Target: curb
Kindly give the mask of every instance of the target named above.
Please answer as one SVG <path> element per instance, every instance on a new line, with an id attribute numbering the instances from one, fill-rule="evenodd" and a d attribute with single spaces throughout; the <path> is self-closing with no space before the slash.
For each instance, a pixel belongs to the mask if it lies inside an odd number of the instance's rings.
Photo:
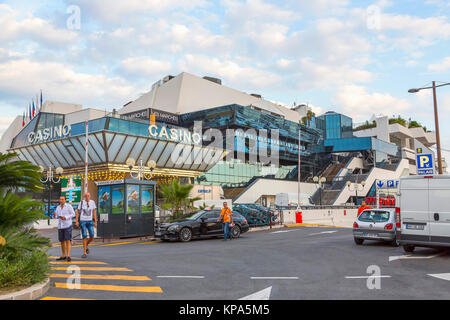
<path id="1" fill-rule="evenodd" d="M 337 226 L 329 225 L 315 224 L 303 223 L 300 223 L 296 224 L 289 224 L 283 225 L 288 228 L 303 227 L 319 227 L 336 228 L 345 228 L 347 227 Z"/>
<path id="2" fill-rule="evenodd" d="M 0 296 L 0 300 L 35 300 L 45 295 L 48 290 L 50 286 L 50 280 L 48 277 L 43 283 L 39 283 L 25 289 Z"/>
<path id="3" fill-rule="evenodd" d="M 252 232 L 265 231 L 270 230 L 270 228 L 269 226 L 265 226 L 263 227 L 254 227 L 249 229 L 248 232 Z M 276 224 L 278 225 L 274 225 L 273 224 L 272 229 L 277 229 L 285 227 L 284 225 L 280 225 Z"/>

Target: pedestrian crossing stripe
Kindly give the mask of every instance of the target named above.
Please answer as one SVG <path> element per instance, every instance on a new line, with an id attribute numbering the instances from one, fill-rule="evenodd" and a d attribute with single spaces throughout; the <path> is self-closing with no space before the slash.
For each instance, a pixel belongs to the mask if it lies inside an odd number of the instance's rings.
<path id="1" fill-rule="evenodd" d="M 105 265 L 108 263 L 96 261 L 76 261 L 75 264 L 94 264 L 101 265 Z M 73 265 L 74 263 L 75 262 L 61 261 L 51 261 L 48 263 L 56 265 L 61 265 L 68 264 Z"/>
<path id="2" fill-rule="evenodd" d="M 78 266 L 79 270 L 88 271 L 123 271 L 130 272 L 134 270 L 132 270 L 127 268 L 113 267 L 79 267 Z M 73 268 L 71 267 L 53 267 L 50 269 L 55 270 L 73 270 Z M 76 265 L 76 261 L 75 263 L 72 265 Z"/>
<path id="3" fill-rule="evenodd" d="M 73 274 L 50 274 L 49 277 L 52 278 L 76 278 L 85 279 L 106 280 L 122 280 L 143 281 L 150 281 L 153 279 L 151 279 L 146 276 L 138 276 L 116 275 L 108 275 L 86 274 L 81 274 L 77 275 Z"/>
<path id="4" fill-rule="evenodd" d="M 97 290 L 104 291 L 127 292 L 131 292 L 154 293 L 162 293 L 162 288 L 153 286 L 154 287 L 142 286 L 129 286 L 107 285 L 85 284 L 75 284 L 59 283 L 55 283 L 56 288 L 74 289 L 83 290 Z"/>
<path id="5" fill-rule="evenodd" d="M 71 298 L 55 297 L 43 297 L 45 298 L 41 298 L 40 300 L 44 300 L 48 301 L 55 300 L 94 300 L 92 299 L 85 299 Z"/>

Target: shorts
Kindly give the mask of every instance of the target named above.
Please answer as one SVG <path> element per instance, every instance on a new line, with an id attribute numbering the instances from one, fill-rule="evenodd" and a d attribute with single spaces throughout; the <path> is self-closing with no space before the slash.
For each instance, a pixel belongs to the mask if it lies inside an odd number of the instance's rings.
<path id="1" fill-rule="evenodd" d="M 92 238 L 94 237 L 94 222 L 92 221 L 80 221 L 80 226 L 82 234 L 82 238 L 85 239 L 87 236 L 87 230 L 89 233 L 89 237 Z"/>
<path id="2" fill-rule="evenodd" d="M 58 238 L 59 242 L 69 241 L 72 240 L 72 227 L 68 227 L 70 228 L 60 229 L 58 229 Z"/>

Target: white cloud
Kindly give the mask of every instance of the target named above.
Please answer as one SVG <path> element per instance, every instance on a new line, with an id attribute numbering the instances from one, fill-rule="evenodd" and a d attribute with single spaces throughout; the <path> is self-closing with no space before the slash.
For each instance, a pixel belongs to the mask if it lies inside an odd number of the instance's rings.
<path id="1" fill-rule="evenodd" d="M 446 57 L 441 61 L 435 64 L 430 64 L 428 67 L 428 71 L 437 72 L 444 72 L 450 69 L 450 57 Z"/>
<path id="2" fill-rule="evenodd" d="M 0 41 L 2 42 L 30 39 L 42 43 L 53 45 L 61 45 L 75 42 L 78 38 L 78 34 L 76 32 L 65 29 L 58 29 L 47 21 L 36 17 L 30 16 L 19 21 L 19 17 L 20 13 L 9 6 L 5 4 L 0 4 L 0 31 Z"/>
<path id="3" fill-rule="evenodd" d="M 108 0 L 71 0 L 69 4 L 75 4 L 80 6 L 82 16 L 85 9 L 95 17 L 108 22 L 114 22 L 118 23 L 122 22 L 125 16 L 131 16 L 133 19 L 137 15 L 145 13 L 160 13 L 171 10 L 191 10 L 197 7 L 206 7 L 208 4 L 206 0 L 125 0 L 114 1 Z"/>
<path id="4" fill-rule="evenodd" d="M 217 76 L 224 79 L 233 86 L 237 88 L 241 88 L 250 86 L 250 89 L 267 88 L 281 82 L 282 78 L 274 73 L 251 67 L 243 67 L 232 60 L 221 60 L 217 58 L 212 58 L 202 55 L 197 55 L 187 54 L 180 62 L 179 66 L 181 70 L 202 74 Z"/>
<path id="5" fill-rule="evenodd" d="M 54 100 L 86 104 L 91 107 L 103 109 L 105 107 L 118 106 L 136 96 L 140 89 L 118 77 L 109 77 L 103 74 L 90 74 L 73 71 L 75 67 L 56 62 L 39 62 L 28 59 L 18 59 L 0 63 L 0 94 L 6 99 L 30 98 L 30 94 L 37 93 L 41 87 L 47 93 L 48 91 L 47 99 Z"/>
<path id="6" fill-rule="evenodd" d="M 128 74 L 141 76 L 144 77 L 150 77 L 159 76 L 164 73 L 168 72 L 171 68 L 171 63 L 166 61 L 162 61 L 153 59 L 149 57 L 137 57 L 133 58 L 128 58 L 122 61 L 120 65 L 123 71 Z"/>
<path id="7" fill-rule="evenodd" d="M 355 122 L 361 122 L 366 120 L 372 114 L 384 114 L 390 116 L 394 114 L 403 114 L 411 109 L 411 104 L 406 100 L 397 98 L 388 93 L 368 92 L 366 88 L 362 86 L 352 85 L 346 85 L 338 88 L 333 100 L 340 107 L 342 112 L 352 117 Z"/>

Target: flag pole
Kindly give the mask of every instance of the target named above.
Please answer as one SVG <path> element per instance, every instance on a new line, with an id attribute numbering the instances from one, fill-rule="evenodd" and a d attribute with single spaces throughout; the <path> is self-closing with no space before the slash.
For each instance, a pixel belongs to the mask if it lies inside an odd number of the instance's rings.
<path id="1" fill-rule="evenodd" d="M 301 125 L 299 125 L 299 134 L 298 153 L 298 207 L 300 210 L 300 204 L 301 196 L 300 192 L 301 186 Z"/>
<path id="2" fill-rule="evenodd" d="M 85 180 L 84 193 L 88 192 L 88 149 L 89 145 L 88 140 L 88 119 L 86 122 L 86 130 L 85 137 L 86 141 L 85 150 L 86 148 L 85 157 Z"/>

